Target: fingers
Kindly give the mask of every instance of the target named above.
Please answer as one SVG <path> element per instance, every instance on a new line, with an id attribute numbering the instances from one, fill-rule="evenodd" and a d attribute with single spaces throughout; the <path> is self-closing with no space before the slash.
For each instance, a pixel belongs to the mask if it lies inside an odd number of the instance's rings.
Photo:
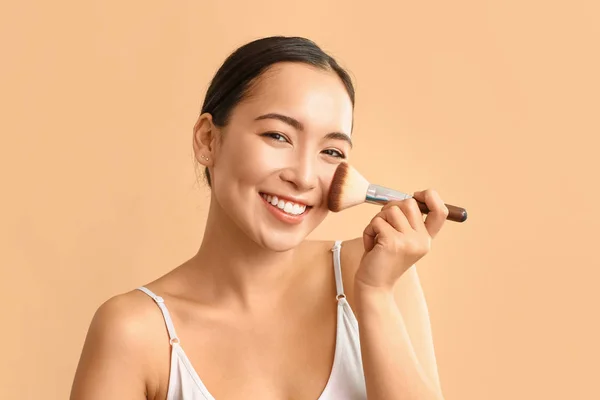
<path id="1" fill-rule="evenodd" d="M 400 201 L 391 202 L 385 205 L 381 210 L 384 211 L 390 216 L 390 219 L 396 220 L 401 219 L 407 221 L 409 225 L 403 227 L 399 230 L 410 228 L 416 231 L 425 231 L 425 227 L 422 213 L 421 212 L 415 199 L 411 198 Z M 402 217 L 398 216 L 402 213 Z"/>
<path id="2" fill-rule="evenodd" d="M 447 219 L 448 213 L 448 209 L 442 200 L 438 192 L 432 189 L 428 189 L 421 191 L 415 192 L 413 198 L 400 201 L 392 201 L 385 205 L 381 210 L 386 212 L 386 216 L 390 223 L 398 229 L 398 224 L 400 224 L 400 230 L 405 229 L 402 224 L 403 220 L 394 209 L 398 207 L 409 223 L 411 228 L 417 231 L 427 231 L 432 238 L 436 236 L 443 226 Z M 426 204 L 430 211 L 424 221 L 423 214 L 420 210 L 416 200 Z M 397 225 L 391 222 L 397 220 Z"/>
<path id="3" fill-rule="evenodd" d="M 389 238 L 398 233 L 408 233 L 415 230 L 425 231 L 422 216 L 414 199 L 408 199 L 412 201 L 405 200 L 384 206 L 380 212 L 374 217 L 363 233 L 364 246 L 366 251 L 370 251 L 378 242 L 382 238 Z M 412 224 L 410 220 L 413 220 Z"/>
<path id="4" fill-rule="evenodd" d="M 426 190 L 414 193 L 415 199 L 425 203 L 430 210 L 424 222 L 425 227 L 432 238 L 438 234 L 446 221 L 448 214 L 448 209 L 437 192 L 431 189 Z"/>
<path id="5" fill-rule="evenodd" d="M 381 214 L 382 218 L 388 222 L 392 227 L 401 232 L 405 232 L 413 228 L 407 216 L 401 209 L 399 205 L 395 205 L 381 211 L 378 215 Z"/>
<path id="6" fill-rule="evenodd" d="M 367 252 L 371 251 L 375 246 L 380 238 L 380 237 L 390 237 L 394 234 L 399 232 L 387 222 L 380 213 L 375 216 L 365 229 L 363 233 L 363 242 L 366 253 Z"/>
<path id="7" fill-rule="evenodd" d="M 398 232 L 407 234 L 413 231 L 428 235 L 432 239 L 438 234 L 446 221 L 448 214 L 448 209 L 437 192 L 431 189 L 428 189 L 423 191 L 415 192 L 413 198 L 397 201 L 392 201 L 385 205 L 366 228 L 363 233 L 364 248 L 367 252 L 371 250 L 384 238 L 389 238 Z M 417 204 L 417 200 L 426 204 L 430 211 L 425 219 Z"/>

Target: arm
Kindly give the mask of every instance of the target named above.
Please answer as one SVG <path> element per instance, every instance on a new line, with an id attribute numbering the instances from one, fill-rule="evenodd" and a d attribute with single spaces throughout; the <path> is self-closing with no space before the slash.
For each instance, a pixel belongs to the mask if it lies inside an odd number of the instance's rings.
<path id="1" fill-rule="evenodd" d="M 361 338 L 361 349 L 369 399 L 389 399 L 442 400 L 443 398 L 437 377 L 437 370 L 435 364 L 431 365 L 430 355 L 433 351 L 432 347 L 413 346 L 413 342 L 423 342 L 417 335 L 423 333 L 425 326 L 421 325 L 414 326 L 409 331 L 409 326 L 395 299 L 394 293 L 357 287 L 355 291 L 356 304 Z"/>
<path id="2" fill-rule="evenodd" d="M 138 400 L 146 399 L 146 388 L 143 353 L 144 342 L 143 325 L 139 323 L 128 299 L 118 296 L 104 303 L 96 312 L 91 323 L 84 345 L 73 383 L 70 399 L 75 400 L 125 399 Z"/>
<path id="3" fill-rule="evenodd" d="M 371 375 L 376 379 L 386 380 L 399 383 L 403 381 L 413 384 L 421 379 L 428 388 L 433 388 L 439 396 L 433 399 L 443 399 L 439 379 L 427 306 L 416 268 L 414 265 L 400 277 L 391 294 L 386 296 L 379 296 L 379 292 L 375 292 L 373 297 L 368 296 L 368 292 L 360 292 L 360 288 L 348 287 L 347 292 L 348 298 L 356 312 L 361 336 L 361 348 L 366 379 Z M 342 253 L 344 280 L 352 283 L 364 252 L 362 237 L 345 242 Z M 402 370 L 398 373 L 385 367 L 383 372 L 378 371 L 377 354 L 370 350 L 372 343 L 379 348 L 383 356 L 400 352 L 404 354 L 404 360 L 397 361 Z M 399 389 L 401 393 L 405 393 L 411 388 L 409 387 Z M 419 378 L 409 377 L 411 373 L 416 373 Z M 393 353 L 389 350 L 397 347 L 401 348 Z M 374 381 L 373 386 L 382 386 Z M 368 309 L 374 307 L 374 312 Z M 415 397 L 419 399 L 428 397 Z"/>
<path id="4" fill-rule="evenodd" d="M 382 208 L 367 227 L 362 238 L 363 250 L 354 240 L 353 261 L 358 264 L 354 278 L 353 299 L 359 325 L 362 357 L 368 396 L 369 400 L 407 399 L 416 400 L 443 400 L 439 383 L 426 305 L 414 264 L 429 251 L 431 240 L 441 228 L 447 215 L 447 210 L 436 192 L 430 191 L 415 193 L 415 197 L 426 202 L 431 211 L 425 222 L 414 199 L 391 203 Z"/>
<path id="5" fill-rule="evenodd" d="M 419 362 L 424 372 L 429 380 L 437 389 L 441 396 L 441 386 L 435 353 L 429 313 L 424 293 L 419 278 L 416 265 L 414 265 L 401 276 L 397 285 L 394 290 L 395 301 L 405 322 L 408 333 Z"/>

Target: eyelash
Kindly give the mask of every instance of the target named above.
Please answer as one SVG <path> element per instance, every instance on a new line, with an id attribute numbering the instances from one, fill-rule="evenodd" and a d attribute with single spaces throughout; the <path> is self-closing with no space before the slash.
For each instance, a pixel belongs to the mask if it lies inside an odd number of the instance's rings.
<path id="1" fill-rule="evenodd" d="M 327 155 L 330 155 L 336 158 L 345 159 L 346 159 L 346 156 L 341 152 L 337 150 L 333 149 L 327 149 L 323 151 L 326 152 L 332 152 L 337 153 L 337 155 L 329 154 Z"/>
<path id="2" fill-rule="evenodd" d="M 284 139 L 283 141 L 290 142 L 289 141 L 283 134 L 276 132 L 269 132 L 262 135 L 263 136 L 268 137 L 276 141 L 277 141 L 281 142 L 282 140 L 277 139 L 276 137 L 279 137 Z"/>
<path id="3" fill-rule="evenodd" d="M 272 139 L 278 142 L 280 142 L 284 141 L 289 143 L 290 142 L 285 135 L 282 134 L 277 132 L 268 132 L 262 135 L 262 136 L 271 138 Z M 329 154 L 325 153 L 328 155 L 336 158 L 345 159 L 346 157 L 341 151 L 334 149 L 327 149 L 323 151 L 326 152 L 332 152 L 337 153 L 337 155 L 333 154 Z M 284 139 L 282 140 L 278 139 L 280 138 Z"/>

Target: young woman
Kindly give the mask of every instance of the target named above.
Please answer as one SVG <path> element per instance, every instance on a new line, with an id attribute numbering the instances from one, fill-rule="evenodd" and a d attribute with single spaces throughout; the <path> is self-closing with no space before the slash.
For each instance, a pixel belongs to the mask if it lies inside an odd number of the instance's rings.
<path id="1" fill-rule="evenodd" d="M 436 191 L 427 190 L 413 194 L 433 211 L 424 219 L 414 199 L 390 204 L 378 210 L 360 238 L 344 242 L 307 241 L 305 237 L 327 217 L 327 194 L 336 165 L 347 160 L 350 152 L 355 90 L 347 73 L 312 41 L 296 37 L 269 37 L 252 42 L 236 50 L 223 64 L 211 83 L 193 133 L 193 147 L 197 161 L 205 168 L 212 195 L 204 237 L 196 255 L 164 276 L 138 289 L 112 298 L 98 309 L 91 324 L 72 388 L 71 400 L 115 399 L 290 399 L 323 400 L 442 399 L 425 301 L 414 264 L 428 252 L 432 239 L 444 225 L 448 211 Z"/>

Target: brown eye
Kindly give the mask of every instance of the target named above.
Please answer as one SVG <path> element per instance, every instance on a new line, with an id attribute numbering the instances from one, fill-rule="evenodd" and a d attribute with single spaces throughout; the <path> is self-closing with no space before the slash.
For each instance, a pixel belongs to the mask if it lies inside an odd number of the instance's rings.
<path id="1" fill-rule="evenodd" d="M 264 134 L 261 136 L 267 137 L 279 142 L 289 142 L 289 140 L 283 135 L 279 133 L 275 132 L 269 132 Z"/>
<path id="2" fill-rule="evenodd" d="M 337 150 L 333 149 L 327 149 L 322 152 L 330 156 L 337 158 L 345 159 L 346 158 L 344 154 Z"/>

